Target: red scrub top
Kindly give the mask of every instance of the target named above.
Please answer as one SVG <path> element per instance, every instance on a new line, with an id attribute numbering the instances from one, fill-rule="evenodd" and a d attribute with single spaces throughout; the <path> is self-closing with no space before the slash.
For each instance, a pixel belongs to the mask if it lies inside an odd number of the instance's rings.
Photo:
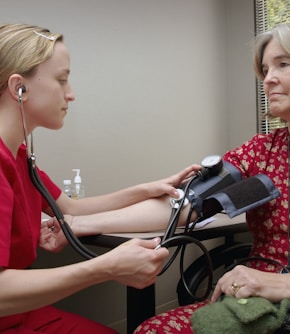
<path id="1" fill-rule="evenodd" d="M 17 154 L 16 160 L 0 138 L 0 236 L 0 267 L 18 269 L 23 269 L 28 267 L 35 261 L 40 232 L 41 216 L 42 210 L 48 207 L 47 203 L 33 185 L 29 177 L 26 148 L 23 144 Z M 24 313 L 5 317 L 0 317 L 0 331 L 14 326 L 21 322 L 24 317 Z M 54 184 L 46 174 L 42 171 L 38 170 L 41 179 L 54 198 L 58 198 L 61 192 L 60 188 Z"/>
<path id="2" fill-rule="evenodd" d="M 19 269 L 27 268 L 35 261 L 40 232 L 41 214 L 42 210 L 48 207 L 47 203 L 33 185 L 29 177 L 26 148 L 23 144 L 19 149 L 16 160 L 0 138 L 0 234 L 0 267 Z M 60 188 L 54 184 L 44 172 L 38 170 L 41 179 L 54 198 L 58 198 L 61 192 Z"/>

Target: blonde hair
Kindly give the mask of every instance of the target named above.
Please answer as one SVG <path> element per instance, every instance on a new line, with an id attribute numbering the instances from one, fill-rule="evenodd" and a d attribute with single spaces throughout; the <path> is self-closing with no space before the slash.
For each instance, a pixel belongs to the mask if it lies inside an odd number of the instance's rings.
<path id="1" fill-rule="evenodd" d="M 256 74 L 259 79 L 263 81 L 265 77 L 263 72 L 262 63 L 263 58 L 265 49 L 269 42 L 273 39 L 277 40 L 283 49 L 290 55 L 290 23 L 283 23 L 278 25 L 272 29 L 264 33 L 258 35 L 255 40 L 254 53 L 254 69 Z"/>
<path id="2" fill-rule="evenodd" d="M 28 77 L 34 74 L 37 66 L 51 57 L 55 42 L 63 40 L 63 36 L 59 34 L 53 34 L 47 29 L 36 26 L 24 24 L 9 24 L 0 26 L 0 97 L 3 92 L 6 89 L 9 77 L 13 74 L 19 74 L 25 77 Z"/>

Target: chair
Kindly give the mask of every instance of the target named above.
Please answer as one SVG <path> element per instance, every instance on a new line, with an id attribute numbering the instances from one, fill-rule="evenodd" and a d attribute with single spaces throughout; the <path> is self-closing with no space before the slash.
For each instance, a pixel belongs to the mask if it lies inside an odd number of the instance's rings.
<path id="1" fill-rule="evenodd" d="M 178 301 L 180 306 L 191 304 L 195 302 L 205 300 L 209 295 L 209 290 L 204 294 L 204 285 L 209 279 L 209 271 L 205 256 L 204 254 L 197 259 L 185 270 L 183 278 L 180 279 L 177 286 Z M 248 257 L 251 247 L 251 243 L 234 242 L 232 245 L 221 245 L 209 251 L 210 258 L 211 258 L 214 280 L 227 270 L 226 268 L 234 264 L 238 260 Z M 186 282 L 189 291 L 185 288 L 184 282 Z"/>

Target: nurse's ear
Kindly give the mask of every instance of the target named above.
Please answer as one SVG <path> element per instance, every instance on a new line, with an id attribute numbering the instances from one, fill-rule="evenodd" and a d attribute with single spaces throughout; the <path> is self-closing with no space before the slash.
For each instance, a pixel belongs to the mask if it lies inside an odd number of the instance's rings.
<path id="1" fill-rule="evenodd" d="M 28 90 L 26 85 L 25 84 L 25 80 L 21 75 L 17 74 L 12 74 L 14 75 L 11 75 L 8 81 L 8 87 L 9 92 L 13 99 L 19 102 L 24 102 L 27 97 L 25 93 L 27 93 Z"/>

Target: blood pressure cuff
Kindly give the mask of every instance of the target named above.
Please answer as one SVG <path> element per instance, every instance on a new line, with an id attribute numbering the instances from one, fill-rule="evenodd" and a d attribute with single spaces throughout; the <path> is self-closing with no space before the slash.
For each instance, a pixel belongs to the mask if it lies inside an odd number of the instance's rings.
<path id="1" fill-rule="evenodd" d="M 211 176 L 204 180 L 196 179 L 191 183 L 186 192 L 186 196 L 191 205 L 189 217 L 191 217 L 191 212 L 195 210 L 200 220 L 202 220 L 224 210 L 231 218 L 263 204 L 281 195 L 280 193 L 268 176 L 261 174 L 243 179 L 239 169 L 226 161 L 223 161 L 223 166 L 220 172 L 216 175 Z"/>
<path id="2" fill-rule="evenodd" d="M 218 191 L 222 190 L 228 186 L 242 180 L 241 174 L 239 170 L 231 164 L 223 160 L 223 166 L 217 175 L 212 175 L 205 178 L 197 178 L 192 181 L 188 188 L 186 192 L 186 197 L 191 204 L 191 211 L 195 210 L 199 216 L 202 214 L 203 201 L 209 196 Z"/>
<path id="3" fill-rule="evenodd" d="M 274 185 L 271 179 L 267 176 L 263 174 L 258 174 L 258 175 L 244 179 L 227 187 L 222 190 L 215 193 L 206 198 L 205 201 L 210 201 L 214 199 L 218 202 L 225 211 L 230 218 L 232 218 L 240 214 L 266 203 L 271 200 L 276 198 L 280 196 L 280 192 L 278 190 Z"/>

